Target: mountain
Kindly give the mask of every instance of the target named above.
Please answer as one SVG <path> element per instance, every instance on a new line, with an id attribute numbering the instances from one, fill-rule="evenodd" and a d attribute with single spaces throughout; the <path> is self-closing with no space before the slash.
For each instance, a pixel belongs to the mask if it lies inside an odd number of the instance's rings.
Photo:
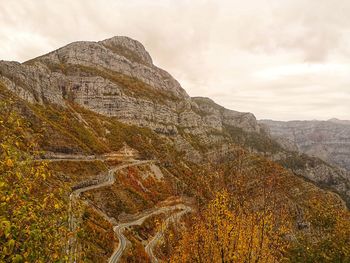
<path id="1" fill-rule="evenodd" d="M 105 261 L 146 262 L 177 257 L 177 250 L 184 258 L 186 249 L 180 247 L 190 240 L 185 231 L 195 229 L 205 231 L 206 227 L 196 228 L 195 222 L 214 223 L 212 231 L 207 233 L 198 232 L 198 237 L 208 234 L 214 243 L 219 241 L 212 236 L 216 222 L 227 222 L 213 216 L 229 215 L 231 225 L 234 216 L 239 214 L 233 227 L 249 222 L 253 225 L 265 225 L 265 221 L 274 218 L 270 230 L 289 229 L 291 238 L 286 238 L 277 244 L 261 242 L 268 250 L 276 246 L 283 250 L 281 244 L 295 236 L 299 242 L 292 243 L 289 258 L 304 256 L 303 260 L 316 261 L 315 255 L 327 254 L 328 259 L 336 257 L 323 252 L 325 248 L 317 243 L 321 241 L 343 246 L 347 241 L 347 227 L 342 217 L 350 203 L 350 177 L 348 173 L 318 158 L 302 154 L 291 141 L 273 139 L 265 125 L 259 123 L 253 114 L 227 109 L 204 97 L 191 97 L 170 74 L 154 65 L 151 57 L 141 43 L 128 37 L 115 37 L 97 42 L 76 42 L 24 63 L 0 61 L 0 95 L 1 153 L 0 172 L 7 169 L 8 181 L 0 182 L 0 186 L 12 186 L 0 193 L 8 194 L 15 189 L 21 189 L 23 182 L 16 181 L 24 164 L 32 163 L 34 172 L 37 163 L 44 162 L 42 170 L 48 169 L 53 176 L 37 184 L 37 189 L 32 195 L 37 198 L 36 203 L 45 203 L 39 193 L 50 196 L 57 189 L 61 203 L 53 205 L 47 212 L 57 221 L 46 225 L 68 227 L 66 241 L 56 248 L 55 257 L 66 251 L 69 262 L 101 262 Z M 18 212 L 14 216 L 25 216 L 14 221 L 15 227 L 0 232 L 1 244 L 6 244 L 5 262 L 19 260 L 8 251 L 16 251 L 28 261 L 38 257 L 36 249 L 23 253 L 29 246 L 20 241 L 12 241 L 17 232 L 1 236 L 6 231 L 22 229 L 25 237 L 30 226 L 17 225 L 27 214 Z M 233 231 L 245 240 L 254 235 L 261 238 L 253 228 L 243 235 L 240 231 L 248 231 L 246 226 Z M 320 216 L 329 217 L 338 224 L 319 225 Z M 21 205 L 29 199 L 26 195 L 11 205 L 21 211 Z M 277 262 L 283 254 L 273 251 L 266 258 Z M 311 235 L 317 242 L 304 235 L 306 229 L 310 229 L 321 236 Z M 4 212 L 8 216 L 2 225 L 7 226 L 13 207 Z M 42 252 L 41 259 L 52 261 L 51 257 Z M 48 235 L 57 243 L 59 233 Z M 11 149 L 13 158 L 18 164 L 19 169 L 8 156 Z M 203 247 L 221 248 L 216 244 L 207 244 Z M 328 244 L 330 253 L 338 248 Z M 34 242 L 33 248 L 46 246 Z M 182 261 L 193 262 L 191 258 Z M 244 250 L 243 255 L 251 253 Z"/>
<path id="2" fill-rule="evenodd" d="M 68 99 L 86 108 L 103 115 L 116 117 L 123 122 L 146 126 L 165 134 L 178 134 L 178 128 L 186 129 L 193 133 L 202 133 L 206 130 L 213 129 L 220 130 L 224 124 L 234 124 L 247 130 L 257 131 L 259 129 L 254 116 L 249 113 L 241 113 L 224 109 L 220 110 L 203 106 L 204 111 L 209 111 L 210 118 L 198 114 L 201 109 L 188 95 L 171 75 L 153 65 L 151 57 L 140 43 L 127 37 L 116 37 L 99 42 L 75 42 L 48 54 L 21 64 L 13 62 L 0 62 L 0 67 L 2 78 L 10 89 L 29 101 L 42 103 L 46 101 L 60 105 L 64 105 L 64 101 Z"/>
<path id="3" fill-rule="evenodd" d="M 311 156 L 315 156 L 325 161 L 346 169 L 350 172 L 350 121 L 331 119 L 327 121 L 293 121 L 285 122 L 266 120 L 259 121 L 268 127 L 272 135 L 276 138 L 284 138 L 296 144 L 299 150 Z"/>
<path id="4" fill-rule="evenodd" d="M 333 119 L 330 119 L 327 121 L 335 123 L 340 124 L 350 125 L 350 120 L 340 120 L 336 118 L 331 118 Z"/>
<path id="5" fill-rule="evenodd" d="M 70 107 L 67 103 L 72 103 L 90 111 L 106 116 L 115 118 L 124 123 L 150 128 L 158 134 L 170 137 L 173 141 L 176 149 L 185 152 L 188 160 L 199 163 L 209 158 L 218 160 L 229 151 L 229 143 L 243 144 L 251 150 L 268 155 L 274 160 L 284 164 L 299 163 L 298 167 L 290 167 L 294 172 L 322 185 L 326 185 L 339 192 L 349 200 L 349 176 L 345 173 L 322 162 L 300 157 L 296 154 L 292 153 L 294 149 L 290 144 L 282 146 L 271 139 L 269 134 L 260 125 L 253 114 L 239 112 L 227 109 L 217 104 L 210 99 L 197 97 L 191 98 L 175 79 L 170 74 L 154 65 L 150 56 L 141 43 L 127 37 L 115 37 L 99 42 L 75 42 L 40 57 L 33 59 L 22 64 L 15 62 L 0 62 L 0 68 L 1 80 L 7 88 L 30 103 L 38 103 L 42 105 L 54 105 L 65 108 Z M 62 150 L 70 152 L 81 152 L 83 149 L 70 149 L 65 145 L 51 146 L 43 150 L 57 152 Z M 347 130 L 340 130 L 339 143 L 345 142 L 340 148 L 338 156 L 342 156 L 346 143 Z M 322 140 L 322 135 L 314 134 L 315 140 Z M 294 141 L 289 135 L 282 137 Z M 327 126 L 324 130 L 330 131 Z"/>

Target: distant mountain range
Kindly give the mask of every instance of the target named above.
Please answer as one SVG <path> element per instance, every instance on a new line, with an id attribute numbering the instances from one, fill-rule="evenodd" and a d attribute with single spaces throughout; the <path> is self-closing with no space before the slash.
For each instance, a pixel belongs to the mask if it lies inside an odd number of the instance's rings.
<path id="1" fill-rule="evenodd" d="M 326 121 L 292 121 L 284 122 L 280 121 L 264 120 L 259 121 L 259 123 L 266 125 L 273 137 L 280 139 L 283 138 L 295 143 L 299 150 L 309 155 L 318 157 L 330 163 L 346 169 L 350 170 L 350 120 L 339 120 L 334 118 Z"/>

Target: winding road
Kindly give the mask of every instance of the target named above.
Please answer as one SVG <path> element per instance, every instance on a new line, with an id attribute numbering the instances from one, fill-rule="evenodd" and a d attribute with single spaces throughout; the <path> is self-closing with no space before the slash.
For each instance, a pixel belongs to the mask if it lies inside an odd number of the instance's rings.
<path id="1" fill-rule="evenodd" d="M 153 249 L 161 239 L 164 233 L 164 229 L 166 229 L 170 222 L 177 222 L 183 215 L 192 211 L 192 208 L 183 204 L 177 206 L 182 210 L 173 215 L 171 215 L 166 219 L 161 228 L 149 242 L 145 247 L 145 250 L 149 257 L 153 263 L 158 263 L 158 259 L 156 257 L 153 252 Z"/>
<path id="2" fill-rule="evenodd" d="M 70 194 L 76 197 L 79 197 L 81 193 L 95 189 L 96 189 L 108 186 L 113 185 L 115 181 L 115 172 L 129 167 L 142 165 L 145 164 L 155 162 L 155 160 L 146 160 L 140 161 L 142 160 L 137 160 L 130 163 L 118 166 L 108 170 L 107 175 L 104 180 L 103 180 L 99 183 L 95 184 L 85 187 L 79 188 L 74 191 Z"/>
<path id="3" fill-rule="evenodd" d="M 117 236 L 119 240 L 119 244 L 117 248 L 110 258 L 108 262 L 110 263 L 114 263 L 118 262 L 126 248 L 128 240 L 123 233 L 127 227 L 136 225 L 140 225 L 150 216 L 175 210 L 180 209 L 181 211 L 174 215 L 167 218 L 166 222 L 169 222 L 173 218 L 177 216 L 181 216 L 185 213 L 191 211 L 191 208 L 186 206 L 182 204 L 177 204 L 177 205 L 161 207 L 154 211 L 146 213 L 142 215 L 137 219 L 124 223 L 117 225 L 113 229 Z M 154 245 L 149 243 L 146 247 L 146 251 L 151 257 L 157 259 L 153 255 L 152 249 Z M 147 251 L 147 247 L 150 252 L 149 254 Z M 152 238 L 153 243 L 155 239 L 156 238 Z M 156 236 L 160 233 L 159 231 Z M 158 241 L 161 236 L 157 239 Z"/>
<path id="4" fill-rule="evenodd" d="M 114 174 L 118 171 L 129 167 L 143 165 L 143 164 L 152 163 L 156 160 L 135 160 L 130 163 L 125 164 L 115 167 L 114 167 L 109 170 L 104 178 L 98 178 L 94 184 L 84 187 L 78 188 L 73 191 L 72 192 L 69 197 L 70 202 L 69 203 L 69 211 L 70 209 L 69 218 L 69 228 L 71 232 L 74 232 L 77 226 L 77 221 L 74 216 L 73 209 L 73 205 L 79 198 L 81 193 L 92 190 L 108 186 L 113 185 L 116 179 Z M 67 253 L 69 258 L 69 262 L 76 262 L 76 258 L 77 250 L 76 241 L 73 236 L 69 239 L 68 244 Z M 102 211 L 97 209 L 98 208 L 92 207 L 94 209 L 113 225 L 117 224 L 115 218 L 110 217 Z M 66 160 L 75 161 L 82 161 L 82 159 L 72 159 L 62 158 L 60 159 L 55 159 L 58 161 L 68 161 Z M 87 205 L 91 205 L 89 201 L 83 200 Z"/>
<path id="5" fill-rule="evenodd" d="M 176 221 L 180 219 L 180 217 L 187 213 L 192 211 L 192 208 L 183 204 L 178 204 L 170 206 L 159 207 L 153 211 L 148 211 L 135 217 L 131 221 L 118 224 L 115 218 L 110 217 L 101 210 L 92 205 L 92 203 L 87 200 L 80 200 L 87 205 L 89 205 L 114 226 L 113 230 L 118 238 L 119 242 L 118 246 L 108 261 L 110 263 L 114 263 L 118 262 L 126 248 L 128 240 L 123 234 L 126 228 L 136 225 L 140 225 L 150 216 L 175 210 L 180 210 L 180 211 L 170 216 L 164 221 L 162 229 L 156 233 L 156 234 L 145 247 L 145 251 L 153 262 L 159 262 L 153 253 L 153 249 L 158 242 L 162 237 L 164 233 L 164 230 L 168 225 L 170 221 Z M 81 193 L 88 191 L 113 185 L 116 179 L 115 173 L 120 170 L 130 167 L 156 162 L 156 160 L 129 160 L 132 162 L 114 167 L 107 171 L 104 177 L 95 178 L 95 180 L 86 181 L 89 185 L 84 187 L 84 182 L 81 182 L 74 191 L 72 191 L 69 197 L 69 228 L 72 233 L 77 229 L 77 220 L 74 216 L 73 208 L 74 204 L 79 198 Z M 67 155 L 61 155 L 45 159 L 38 159 L 38 161 L 48 161 L 52 162 L 67 161 L 87 161 L 104 160 L 104 157 L 86 156 L 78 156 L 74 157 Z M 67 253 L 69 262 L 77 262 L 77 247 L 75 237 L 71 236 L 68 241 Z"/>

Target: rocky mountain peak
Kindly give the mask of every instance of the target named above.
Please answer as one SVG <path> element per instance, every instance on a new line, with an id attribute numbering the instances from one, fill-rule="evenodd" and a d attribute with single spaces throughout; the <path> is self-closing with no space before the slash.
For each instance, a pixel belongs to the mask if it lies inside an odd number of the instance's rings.
<path id="1" fill-rule="evenodd" d="M 95 75 L 102 72 L 106 75 L 122 74 L 130 79 L 137 80 L 147 85 L 149 89 L 153 89 L 178 98 L 182 98 L 189 97 L 185 91 L 177 81 L 167 72 L 153 65 L 152 60 L 149 54 L 141 43 L 128 37 L 115 37 L 98 42 L 88 42 L 90 41 L 75 42 L 41 57 L 37 58 L 31 61 L 38 61 L 45 64 L 51 68 L 52 66 L 57 67 L 67 66 L 74 67 L 74 73 L 76 73 L 76 69 L 87 71 Z M 66 73 L 73 73 L 66 70 Z"/>
<path id="2" fill-rule="evenodd" d="M 253 114 L 249 113 L 243 113 L 226 109 L 207 98 L 191 98 L 176 80 L 167 72 L 153 65 L 151 56 L 140 42 L 125 36 L 116 36 L 99 42 L 87 41 L 74 42 L 54 51 L 21 64 L 13 62 L 0 62 L 0 80 L 11 90 L 28 101 L 33 102 L 58 104 L 65 107 L 67 100 L 78 104 L 90 110 L 108 116 L 117 117 L 120 121 L 150 128 L 158 132 L 166 134 L 177 134 L 179 129 L 192 134 L 203 134 L 214 129 L 220 131 L 226 126 L 235 126 L 250 132 L 259 132 L 260 128 Z"/>
<path id="3" fill-rule="evenodd" d="M 130 60 L 139 62 L 152 67 L 153 63 L 152 58 L 145 48 L 142 43 L 129 37 L 123 36 L 115 36 L 113 37 L 99 42 L 97 43 L 101 44 L 107 48 L 118 54 L 122 55 L 130 59 Z"/>

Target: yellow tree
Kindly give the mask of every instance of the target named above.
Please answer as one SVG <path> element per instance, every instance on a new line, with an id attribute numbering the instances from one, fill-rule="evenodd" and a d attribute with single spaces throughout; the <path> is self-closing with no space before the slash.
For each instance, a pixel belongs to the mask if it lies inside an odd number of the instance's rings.
<path id="1" fill-rule="evenodd" d="M 0 105 L 0 157 L 0 262 L 54 262 L 60 260 L 64 260 L 63 251 L 66 228 L 66 217 L 67 213 L 65 204 L 60 197 L 62 191 L 56 186 L 52 185 L 48 178 L 50 174 L 45 163 L 39 162 L 35 162 L 32 157 L 35 153 L 36 149 L 35 139 L 28 123 L 17 115 L 15 105 L 11 103 L 6 104 L 2 102 Z"/>
<path id="2" fill-rule="evenodd" d="M 290 229 L 286 225 L 278 225 L 273 211 L 268 209 L 253 211 L 239 205 L 232 203 L 230 196 L 225 190 L 217 194 L 215 199 L 211 201 L 203 214 L 197 217 L 191 229 L 184 234 L 181 240 L 176 252 L 171 260 L 173 262 L 260 262 L 274 262 L 282 260 L 288 244 L 285 237 Z"/>

